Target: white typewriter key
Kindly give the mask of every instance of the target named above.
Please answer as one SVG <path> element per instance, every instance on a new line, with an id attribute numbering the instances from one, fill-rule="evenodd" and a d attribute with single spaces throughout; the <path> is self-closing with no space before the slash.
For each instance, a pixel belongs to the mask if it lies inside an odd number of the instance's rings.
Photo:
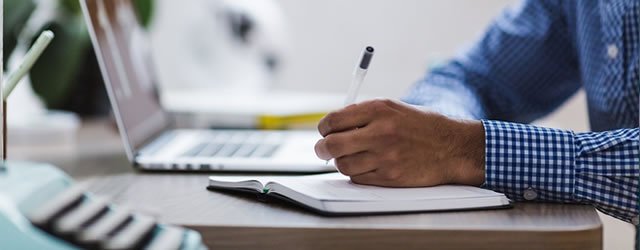
<path id="1" fill-rule="evenodd" d="M 102 199 L 98 198 L 93 200 L 87 199 L 82 203 L 75 209 L 66 214 L 56 221 L 55 220 L 53 230 L 58 233 L 62 234 L 66 234 L 78 232 L 83 226 L 92 220 L 103 214 L 107 209 L 107 203 L 106 199 Z"/>
<path id="2" fill-rule="evenodd" d="M 183 239 L 185 233 L 184 229 L 179 228 L 170 226 L 164 226 L 159 234 L 155 236 L 151 243 L 144 249 L 155 250 L 176 250 L 180 249 Z"/>
<path id="3" fill-rule="evenodd" d="M 148 235 L 151 234 L 156 225 L 155 221 L 151 217 L 139 215 L 134 215 L 134 219 L 115 235 L 111 238 L 106 240 L 102 245 L 104 249 L 130 249 L 139 248 Z"/>
<path id="4" fill-rule="evenodd" d="M 65 212 L 69 209 L 73 207 L 82 201 L 84 194 L 85 190 L 83 186 L 77 185 L 63 191 L 52 199 L 48 201 L 42 206 L 34 211 L 31 212 L 27 217 L 32 223 L 36 225 L 43 226 L 49 223 L 51 219 Z"/>
<path id="5" fill-rule="evenodd" d="M 78 241 L 84 244 L 91 244 L 100 242 L 104 241 L 109 238 L 110 233 L 114 232 L 116 229 L 131 219 L 131 215 L 129 210 L 120 208 L 121 209 L 111 209 L 103 216 L 98 220 L 91 225 L 85 230 L 79 233 L 78 237 Z"/>

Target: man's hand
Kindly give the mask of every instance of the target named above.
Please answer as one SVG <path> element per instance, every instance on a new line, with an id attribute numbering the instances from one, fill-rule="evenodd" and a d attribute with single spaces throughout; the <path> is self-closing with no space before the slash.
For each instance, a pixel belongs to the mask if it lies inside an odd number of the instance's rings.
<path id="1" fill-rule="evenodd" d="M 405 104 L 390 100 L 374 100 L 348 106 L 343 109 L 330 113 L 319 122 L 318 129 L 323 138 L 315 146 L 316 155 L 323 160 L 335 159 L 335 163 L 341 173 L 350 177 L 353 183 L 394 187 L 415 187 L 453 184 L 480 185 L 484 183 L 484 129 L 481 123 L 477 121 L 454 120 L 436 113 L 422 111 Z"/>

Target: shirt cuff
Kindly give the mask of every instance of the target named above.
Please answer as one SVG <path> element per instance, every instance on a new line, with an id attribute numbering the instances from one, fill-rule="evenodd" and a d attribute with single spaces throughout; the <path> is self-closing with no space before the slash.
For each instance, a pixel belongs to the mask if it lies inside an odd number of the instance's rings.
<path id="1" fill-rule="evenodd" d="M 486 170 L 484 187 L 493 190 L 503 193 L 513 200 L 540 200 L 558 202 L 576 202 L 574 198 L 575 155 L 574 136 L 573 132 L 521 124 L 497 121 L 482 120 L 485 131 L 486 145 L 485 166 Z"/>

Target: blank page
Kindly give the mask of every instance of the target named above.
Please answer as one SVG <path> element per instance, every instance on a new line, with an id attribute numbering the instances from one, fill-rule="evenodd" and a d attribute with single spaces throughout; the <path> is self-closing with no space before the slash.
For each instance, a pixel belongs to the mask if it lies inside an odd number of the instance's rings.
<path id="1" fill-rule="evenodd" d="M 362 185 L 352 183 L 349 178 L 339 173 L 330 173 L 317 175 L 297 177 L 272 177 L 270 182 L 275 182 L 304 195 L 320 200 L 349 201 L 363 201 L 418 200 L 456 199 L 503 196 L 503 195 L 492 191 L 470 186 L 446 185 L 433 187 L 411 188 L 392 188 Z"/>

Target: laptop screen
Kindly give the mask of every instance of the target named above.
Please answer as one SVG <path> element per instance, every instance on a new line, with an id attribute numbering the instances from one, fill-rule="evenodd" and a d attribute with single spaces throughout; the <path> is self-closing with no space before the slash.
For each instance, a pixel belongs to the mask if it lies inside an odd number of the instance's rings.
<path id="1" fill-rule="evenodd" d="M 131 0 L 82 0 L 83 10 L 87 24 L 101 69 L 102 74 L 118 124 L 120 132 L 124 140 L 128 155 L 132 160 L 135 153 L 143 144 L 169 126 L 169 120 L 166 114 L 161 108 L 156 91 L 155 76 L 152 67 L 150 48 L 145 32 L 139 23 Z"/>

